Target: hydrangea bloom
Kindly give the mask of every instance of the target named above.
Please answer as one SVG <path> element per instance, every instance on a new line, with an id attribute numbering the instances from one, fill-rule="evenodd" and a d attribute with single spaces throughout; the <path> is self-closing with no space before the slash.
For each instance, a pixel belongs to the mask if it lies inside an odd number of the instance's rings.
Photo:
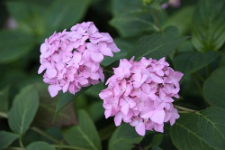
<path id="1" fill-rule="evenodd" d="M 163 8 L 161 9 L 165 9 L 169 7 L 170 6 L 176 8 L 180 7 L 180 0 L 170 0 L 166 3 L 163 3 L 161 7 Z"/>
<path id="2" fill-rule="evenodd" d="M 103 33 L 99 32 L 95 25 L 91 22 L 85 22 L 73 26 L 70 31 L 63 30 L 63 32 L 55 33 L 51 36 L 45 40 L 45 42 L 41 45 L 40 52 L 41 50 L 40 61 L 41 65 L 38 71 L 39 74 L 46 70 L 43 77 L 44 82 L 50 84 L 49 88 L 50 96 L 55 97 L 61 89 L 64 93 L 68 91 L 73 94 L 79 91 L 82 87 L 86 87 L 92 84 L 98 84 L 99 80 L 104 81 L 104 76 L 103 71 L 100 64 L 103 60 L 105 56 L 113 57 L 113 52 L 118 52 L 120 51 L 117 47 L 108 33 Z"/>
<path id="3" fill-rule="evenodd" d="M 122 121 L 128 123 L 132 126 L 135 126 L 136 132 L 140 135 L 144 136 L 146 130 L 154 130 L 159 132 L 163 132 L 164 123 L 169 121 L 172 126 L 176 122 L 174 121 L 180 117 L 177 110 L 173 105 L 173 97 L 179 98 L 178 93 L 180 89 L 179 82 L 183 75 L 182 73 L 173 70 L 165 60 L 165 58 L 158 60 L 151 59 L 147 59 L 143 57 L 140 61 L 136 62 L 133 61 L 134 57 L 129 61 L 125 59 L 120 60 L 119 68 L 114 68 L 114 75 L 110 77 L 106 83 L 109 87 L 103 90 L 99 95 L 102 100 L 103 98 L 103 106 L 105 109 L 105 116 L 106 118 L 114 116 L 114 121 L 116 126 L 120 125 Z"/>

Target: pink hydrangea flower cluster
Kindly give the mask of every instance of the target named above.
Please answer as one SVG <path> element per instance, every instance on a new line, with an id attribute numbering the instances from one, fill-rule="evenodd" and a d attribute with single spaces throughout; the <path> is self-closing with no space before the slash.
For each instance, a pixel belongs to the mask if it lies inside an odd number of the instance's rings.
<path id="1" fill-rule="evenodd" d="M 45 42 L 41 45 L 40 52 L 41 50 L 40 61 L 41 65 L 38 72 L 39 74 L 45 71 L 44 76 L 44 82 L 50 84 L 48 89 L 52 97 L 56 96 L 61 89 L 64 93 L 68 91 L 73 94 L 79 91 L 82 87 L 86 87 L 90 85 L 98 84 L 99 80 L 104 81 L 104 76 L 103 71 L 100 64 L 103 60 L 105 56 L 113 57 L 113 52 L 119 52 L 120 50 L 118 49 L 110 35 L 107 33 L 103 33 L 99 32 L 95 25 L 91 22 L 85 22 L 73 26 L 70 31 L 63 30 L 63 32 L 55 33 L 51 36 L 45 40 Z"/>
<path id="2" fill-rule="evenodd" d="M 163 3 L 161 7 L 163 8 L 161 9 L 165 9 L 169 7 L 170 6 L 174 8 L 179 8 L 180 6 L 180 0 L 169 0 L 167 3 Z"/>
<path id="3" fill-rule="evenodd" d="M 114 75 L 110 77 L 106 83 L 109 87 L 103 90 L 99 95 L 102 100 L 103 98 L 103 106 L 105 109 L 105 116 L 106 118 L 114 116 L 114 121 L 116 126 L 120 125 L 123 120 L 126 123 L 130 123 L 131 126 L 135 126 L 136 132 L 144 137 L 146 130 L 154 130 L 159 132 L 163 132 L 164 123 L 169 121 L 172 126 L 176 122 L 174 121 L 180 117 L 177 110 L 173 105 L 173 97 L 179 98 L 178 93 L 180 89 L 179 82 L 183 75 L 182 73 L 173 70 L 165 60 L 165 57 L 159 60 L 151 59 L 147 59 L 143 57 L 140 61 L 136 62 L 133 61 L 134 57 L 129 61 L 126 59 L 121 59 L 120 63 L 118 68 L 114 68 Z"/>

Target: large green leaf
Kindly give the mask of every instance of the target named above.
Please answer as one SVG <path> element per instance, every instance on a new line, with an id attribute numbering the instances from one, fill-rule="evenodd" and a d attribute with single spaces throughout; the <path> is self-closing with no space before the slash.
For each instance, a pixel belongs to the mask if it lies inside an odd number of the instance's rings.
<path id="1" fill-rule="evenodd" d="M 27 86 L 21 90 L 19 94 L 18 93 L 14 99 L 12 108 L 10 110 L 8 119 L 9 125 L 12 131 L 16 133 L 23 134 L 26 132 L 30 125 L 33 120 L 38 108 L 39 103 L 38 98 L 39 100 L 38 94 L 34 87 L 35 86 Z"/>
<path id="2" fill-rule="evenodd" d="M 224 18 L 225 10 L 225 1 L 223 0 L 201 0 L 198 5 L 195 12 L 194 16 L 193 29 L 193 36 L 192 40 L 194 45 L 197 49 L 199 51 L 206 51 L 217 50 L 222 46 L 225 41 L 225 16 Z"/>
<path id="3" fill-rule="evenodd" d="M 18 137 L 19 139 L 19 135 L 4 131 L 0 131 L 0 150 L 2 150 L 6 148 L 11 144 L 12 144 L 12 142 L 16 140 Z"/>
<path id="4" fill-rule="evenodd" d="M 206 81 L 203 86 L 203 94 L 206 100 L 210 105 L 214 106 L 218 106 L 224 108 L 225 108 L 225 78 L 224 80 L 225 74 L 225 68 L 223 67 L 224 68 L 220 68 L 214 71 L 211 75 Z"/>
<path id="5" fill-rule="evenodd" d="M 49 96 L 47 85 L 43 83 L 38 83 L 34 85 L 38 92 L 39 96 L 39 106 L 36 117 L 35 118 L 33 123 L 35 126 L 42 127 L 59 127 L 73 125 L 77 124 L 77 122 L 74 110 L 73 103 L 71 103 L 65 108 L 58 112 L 56 117 L 55 118 L 54 117 L 55 115 L 55 110 L 57 103 L 57 98 L 59 97 L 51 98 L 50 95 Z M 54 123 L 53 121 L 53 117 L 54 119 Z"/>
<path id="6" fill-rule="evenodd" d="M 186 7 L 181 9 L 175 12 L 172 16 L 168 17 L 168 21 L 167 19 L 165 23 L 163 26 L 165 28 L 169 26 L 173 26 L 177 27 L 181 34 L 183 34 L 190 30 L 191 28 L 192 19 L 195 7 L 193 6 L 188 6 Z"/>
<path id="7" fill-rule="evenodd" d="M 199 52 L 186 52 L 188 53 L 183 53 L 179 55 L 174 58 L 174 63 L 176 70 L 180 71 L 186 75 L 187 75 L 196 71 L 208 65 L 217 58 L 218 54 L 215 52 L 197 53 Z"/>
<path id="8" fill-rule="evenodd" d="M 28 34 L 20 30 L 4 30 L 0 32 L 0 63 L 6 63 L 11 62 L 27 54 L 32 48 L 34 44 L 34 41 L 32 37 Z"/>
<path id="9" fill-rule="evenodd" d="M 0 112 L 8 112 L 8 99 L 9 91 L 9 87 L 8 86 L 1 91 L 0 92 L 0 104 L 1 102 L 0 108 Z"/>
<path id="10" fill-rule="evenodd" d="M 194 149 L 198 150 L 202 149 L 207 150 L 211 150 L 215 149 L 219 150 L 223 150 L 225 146 L 225 116 L 220 114 L 225 114 L 225 110 L 221 108 L 217 107 L 212 107 L 195 114 L 181 114 L 180 118 L 171 129 L 171 134 L 172 140 L 176 147 L 180 150 L 187 150 Z"/>
<path id="11" fill-rule="evenodd" d="M 129 52 L 127 57 L 130 58 L 134 56 L 135 56 L 135 60 L 138 60 L 142 58 L 142 57 L 153 58 L 158 59 L 166 56 L 173 53 L 177 46 L 182 42 L 188 38 L 186 37 L 176 37 L 173 35 L 158 34 L 154 34 L 149 36 L 144 37 L 137 42 L 134 46 L 132 50 Z"/>
<path id="12" fill-rule="evenodd" d="M 130 150 L 135 146 L 132 144 L 138 144 L 143 138 L 143 137 L 137 134 L 134 128 L 129 125 L 124 123 L 118 128 L 116 130 L 113 134 L 109 142 L 109 150 Z"/>
<path id="13" fill-rule="evenodd" d="M 101 150 L 101 144 L 100 139 L 95 126 L 94 125 L 94 124 L 88 115 L 84 110 L 80 110 L 78 113 L 78 117 L 79 125 L 63 129 L 63 135 L 67 143 L 73 146 L 78 148 L 76 149 L 85 150 Z"/>
<path id="14" fill-rule="evenodd" d="M 45 142 L 35 142 L 31 143 L 31 144 L 27 146 L 27 150 L 54 150 L 56 149 L 47 143 Z"/>
<path id="15" fill-rule="evenodd" d="M 91 1 L 89 0 L 65 0 L 67 1 L 61 0 L 55 0 L 48 9 L 46 19 L 47 23 L 51 25 L 53 29 L 64 29 L 69 27 L 78 22 L 84 15 Z"/>

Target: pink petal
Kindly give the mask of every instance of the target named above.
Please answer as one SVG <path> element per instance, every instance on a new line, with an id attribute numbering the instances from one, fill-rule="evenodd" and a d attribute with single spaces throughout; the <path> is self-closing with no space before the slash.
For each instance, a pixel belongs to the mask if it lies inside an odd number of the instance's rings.
<path id="1" fill-rule="evenodd" d="M 145 124 L 143 122 L 139 122 L 135 127 L 136 132 L 140 135 L 143 136 L 145 135 L 145 130 L 146 132 L 145 128 Z"/>
<path id="2" fill-rule="evenodd" d="M 94 62 L 98 62 L 98 63 L 102 61 L 104 58 L 104 57 L 101 53 L 97 52 L 92 52 L 91 54 L 91 58 Z"/>
<path id="3" fill-rule="evenodd" d="M 38 73 L 39 74 L 40 74 L 46 69 L 42 64 L 39 68 Z"/>
<path id="4" fill-rule="evenodd" d="M 47 76 L 51 79 L 55 77 L 56 77 L 57 73 L 57 70 L 54 68 L 50 69 L 47 69 L 46 74 L 47 72 Z"/>
<path id="5" fill-rule="evenodd" d="M 129 104 L 127 102 L 125 105 L 121 107 L 121 113 L 122 111 L 124 115 L 127 115 L 129 111 Z"/>
<path id="6" fill-rule="evenodd" d="M 165 111 L 163 110 L 154 110 L 153 114 L 151 118 L 152 121 L 159 124 L 162 124 L 164 120 L 165 116 Z"/>
<path id="7" fill-rule="evenodd" d="M 115 125 L 118 126 L 121 124 L 122 120 L 122 115 L 119 111 L 119 114 L 118 112 L 114 118 Z"/>
<path id="8" fill-rule="evenodd" d="M 60 89 L 61 91 L 61 87 L 58 85 L 49 85 L 48 90 L 52 98 L 53 97 L 55 97 L 58 93 Z"/>

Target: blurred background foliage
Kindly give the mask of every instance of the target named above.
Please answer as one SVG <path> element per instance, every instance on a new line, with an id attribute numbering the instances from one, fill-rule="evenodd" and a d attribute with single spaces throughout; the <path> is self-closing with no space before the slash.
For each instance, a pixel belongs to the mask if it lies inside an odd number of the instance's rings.
<path id="1" fill-rule="evenodd" d="M 203 93 L 217 92 L 216 88 L 210 89 L 211 82 L 216 83 L 217 88 L 225 90 L 220 81 L 214 80 L 219 76 L 213 75 L 218 73 L 223 79 L 225 71 L 218 71 L 210 76 L 210 74 L 217 68 L 225 64 L 224 44 L 225 36 L 225 18 L 220 16 L 225 14 L 225 5 L 224 0 L 215 0 L 215 6 L 211 8 L 212 0 L 201 1 L 195 0 L 181 0 L 181 8 L 175 8 L 170 7 L 165 10 L 161 10 L 161 4 L 167 0 L 149 0 L 144 1 L 140 0 L 0 0 L 0 80 L 0 111 L 1 115 L 0 122 L 0 130 L 17 133 L 0 132 L 0 149 L 6 148 L 10 143 L 13 147 L 17 147 L 21 144 L 17 139 L 23 135 L 22 143 L 29 150 L 33 150 L 41 145 L 46 149 L 52 149 L 47 143 L 54 144 L 58 143 L 54 147 L 58 149 L 70 149 L 71 147 L 59 147 L 62 143 L 73 146 L 73 148 L 82 149 L 97 149 L 124 150 L 135 149 L 170 150 L 181 149 L 188 150 L 188 146 L 185 146 L 185 138 L 181 138 L 181 146 L 177 141 L 179 136 L 177 130 L 184 134 L 181 129 L 176 129 L 172 134 L 177 137 L 173 138 L 173 143 L 171 140 L 169 125 L 165 127 L 165 133 L 149 132 L 144 138 L 137 135 L 133 128 L 128 125 L 124 124 L 115 131 L 116 128 L 113 122 L 113 118 L 105 119 L 101 100 L 99 99 L 98 94 L 104 87 L 104 84 L 92 86 L 83 93 L 76 96 L 63 97 L 63 98 L 73 102 L 64 108 L 65 103 L 61 105 L 62 110 L 55 114 L 57 103 L 62 97 L 50 98 L 47 89 L 47 85 L 42 82 L 42 75 L 38 75 L 37 72 L 39 66 L 40 44 L 55 31 L 58 32 L 69 28 L 76 23 L 84 21 L 93 21 L 97 27 L 102 32 L 108 32 L 114 39 L 121 51 L 112 58 L 106 58 L 101 65 L 106 66 L 114 66 L 113 62 L 123 57 L 130 58 L 134 55 L 138 57 L 148 48 L 150 52 L 152 42 L 158 44 L 165 42 L 172 43 L 171 47 L 164 46 L 168 51 L 152 53 L 149 57 L 157 58 L 167 56 L 167 60 L 171 62 L 171 66 L 185 74 L 183 79 L 180 93 L 181 99 L 175 103 L 183 106 L 197 110 L 203 109 L 212 104 L 220 105 L 221 98 L 216 101 L 210 100 L 216 98 L 206 94 L 203 98 Z M 24 108 L 31 112 L 25 119 L 28 126 L 24 126 L 23 130 L 18 130 L 15 124 L 15 120 L 24 118 L 16 118 L 10 117 L 17 113 L 23 113 Z M 155 33 L 159 33 L 169 35 L 164 37 L 158 36 L 155 40 L 147 38 L 145 44 L 141 45 L 137 42 L 140 38 Z M 200 143 L 200 148 L 209 149 L 214 149 L 212 145 L 208 146 L 204 143 L 202 148 Z M 12 140 L 5 141 L 1 141 L 1 136 Z M 225 146 L 223 141 L 216 149 Z M 194 149 L 199 149 L 198 139 Z M 8 110 L 13 107 L 16 107 L 15 112 Z M 9 122 L 5 117 L 8 112 Z M 30 98 L 36 103 L 30 103 Z M 38 141 L 43 141 L 48 143 L 36 142 Z M 18 103 L 13 102 L 16 98 Z M 209 76 L 210 80 L 205 81 Z M 47 133 L 50 137 L 43 134 Z M 185 136 L 189 136 L 188 132 Z"/>

